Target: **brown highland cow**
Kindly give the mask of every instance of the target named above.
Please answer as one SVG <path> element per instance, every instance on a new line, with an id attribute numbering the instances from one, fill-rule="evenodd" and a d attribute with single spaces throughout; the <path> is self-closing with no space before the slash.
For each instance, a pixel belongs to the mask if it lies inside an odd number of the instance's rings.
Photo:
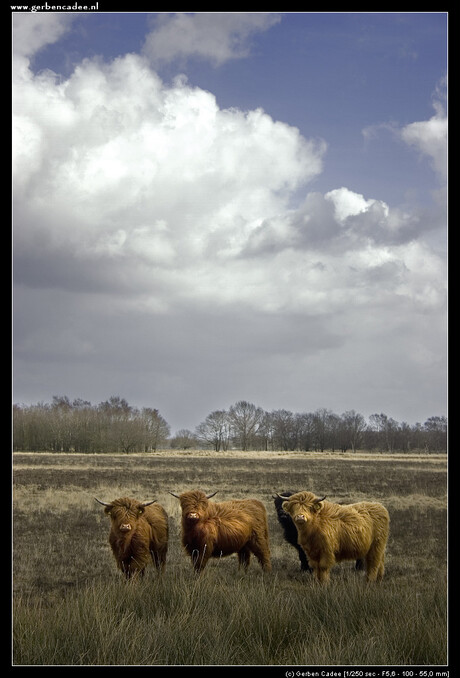
<path id="1" fill-rule="evenodd" d="M 381 580 L 384 573 L 384 555 L 389 532 L 389 515 L 387 510 L 381 503 L 365 501 L 348 505 L 339 505 L 317 497 L 312 492 L 302 491 L 287 497 L 280 496 L 284 500 L 282 507 L 292 518 L 298 532 L 298 542 L 303 549 L 318 581 L 325 582 L 329 580 L 330 570 L 334 564 L 344 560 L 364 559 L 367 581 Z"/>
<path id="2" fill-rule="evenodd" d="M 154 503 L 156 501 L 142 502 L 129 498 L 120 498 L 108 503 L 95 499 L 105 507 L 105 512 L 111 519 L 111 527 L 109 535 L 109 542 L 118 566 L 128 578 L 139 574 L 143 575 L 145 568 L 151 559 L 158 570 L 163 571 L 165 566 L 168 544 L 168 520 L 166 512 L 161 505 Z"/>
<path id="3" fill-rule="evenodd" d="M 182 511 L 182 544 L 190 556 L 196 572 L 201 572 L 210 558 L 218 558 L 237 553 L 240 566 L 248 567 L 251 552 L 255 555 L 264 571 L 271 569 L 266 508 L 257 499 L 234 500 L 217 503 L 208 501 L 215 493 L 207 495 L 200 490 L 183 492 L 180 496 L 171 492 L 171 494 L 180 500 Z"/>

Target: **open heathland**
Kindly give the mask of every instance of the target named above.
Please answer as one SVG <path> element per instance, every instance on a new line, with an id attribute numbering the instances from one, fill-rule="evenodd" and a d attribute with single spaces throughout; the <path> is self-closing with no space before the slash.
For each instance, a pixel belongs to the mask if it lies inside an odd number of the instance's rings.
<path id="1" fill-rule="evenodd" d="M 267 452 L 176 452 L 169 450 L 147 454 L 14 453 L 13 461 L 13 665 L 23 665 L 219 665 L 346 666 L 367 665 L 442 666 L 448 663 L 447 630 L 447 467 L 446 454 L 398 454 Z M 363 573 L 355 571 L 350 561 L 334 567 L 329 585 L 320 587 L 309 573 L 302 572 L 296 550 L 284 541 L 272 500 L 273 493 L 305 488 L 340 504 L 372 499 L 383 503 L 389 510 L 391 521 L 384 580 L 379 584 L 367 584 Z M 202 575 L 196 576 L 180 542 L 180 505 L 168 490 L 178 493 L 192 488 L 218 493 L 213 501 L 252 497 L 262 500 L 268 511 L 272 572 L 264 574 L 254 558 L 246 573 L 238 569 L 237 555 L 210 561 Z M 126 582 L 116 565 L 108 543 L 109 520 L 93 497 L 108 501 L 125 495 L 144 501 L 156 499 L 169 515 L 170 537 L 166 569 L 162 577 L 150 566 L 142 579 Z"/>

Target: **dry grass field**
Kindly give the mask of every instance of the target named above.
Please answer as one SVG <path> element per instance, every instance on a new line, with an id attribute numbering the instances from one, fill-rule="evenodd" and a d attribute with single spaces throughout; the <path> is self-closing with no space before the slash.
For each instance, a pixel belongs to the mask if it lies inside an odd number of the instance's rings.
<path id="1" fill-rule="evenodd" d="M 445 666 L 448 660 L 447 631 L 447 455 L 251 452 L 163 452 L 141 455 L 14 453 L 13 461 L 13 665 L 102 666 L 106 665 L 333 666 Z M 344 504 L 366 499 L 381 501 L 390 511 L 391 525 L 384 581 L 377 585 L 366 584 L 363 573 L 355 572 L 351 562 L 333 568 L 330 585 L 321 588 L 308 573 L 301 572 L 296 551 L 284 542 L 274 509 L 272 493 L 305 488 Z M 202 576 L 196 577 L 180 543 L 180 507 L 168 490 L 179 493 L 189 488 L 218 492 L 214 500 L 254 497 L 264 502 L 268 510 L 273 572 L 264 575 L 254 559 L 247 573 L 239 572 L 236 556 L 210 561 Z M 116 567 L 108 543 L 109 521 L 93 497 L 108 501 L 120 496 L 158 500 L 169 514 L 170 540 L 166 573 L 161 577 L 150 567 L 142 580 L 126 583 Z"/>

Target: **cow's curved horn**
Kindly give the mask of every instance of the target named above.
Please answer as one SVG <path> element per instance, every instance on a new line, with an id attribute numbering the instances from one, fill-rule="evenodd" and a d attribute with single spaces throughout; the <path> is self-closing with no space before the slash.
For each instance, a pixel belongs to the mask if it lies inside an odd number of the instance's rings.
<path id="1" fill-rule="evenodd" d="M 281 495 L 278 493 L 276 493 L 276 496 L 284 500 L 289 500 L 290 498 L 290 496 L 285 496 Z"/>
<path id="2" fill-rule="evenodd" d="M 206 495 L 207 500 L 208 499 L 212 497 L 216 494 L 217 494 L 217 491 L 215 491 L 215 492 L 208 495 Z"/>
<path id="3" fill-rule="evenodd" d="M 158 500 L 152 500 L 150 501 L 142 502 L 142 506 L 144 506 L 145 507 L 150 505 L 156 502 Z"/>
<path id="4" fill-rule="evenodd" d="M 180 499 L 180 496 L 170 491 L 167 492 L 176 498 L 179 499 Z"/>
<path id="5" fill-rule="evenodd" d="M 325 500 L 327 495 L 326 495 L 322 498 L 316 498 L 314 501 L 314 503 L 319 503 Z"/>
<path id="6" fill-rule="evenodd" d="M 110 506 L 113 504 L 105 502 L 100 500 L 95 497 L 93 498 L 99 503 L 104 506 Z"/>

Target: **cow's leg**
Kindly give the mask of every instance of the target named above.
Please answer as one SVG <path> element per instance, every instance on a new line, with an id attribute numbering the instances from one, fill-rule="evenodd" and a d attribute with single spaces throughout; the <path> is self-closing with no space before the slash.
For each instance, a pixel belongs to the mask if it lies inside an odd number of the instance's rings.
<path id="1" fill-rule="evenodd" d="M 160 549 L 156 549 L 152 546 L 150 552 L 152 560 L 154 565 L 159 572 L 163 572 L 165 568 L 166 560 L 166 551 L 164 548 Z"/>
<path id="2" fill-rule="evenodd" d="M 296 545 L 296 548 L 298 552 L 301 565 L 301 570 L 311 572 L 312 570 L 309 564 L 307 556 L 304 550 L 300 545 Z"/>
<path id="3" fill-rule="evenodd" d="M 330 568 L 322 567 L 318 565 L 317 567 L 313 566 L 314 573 L 317 581 L 322 584 L 329 582 L 330 576 Z"/>
<path id="4" fill-rule="evenodd" d="M 385 543 L 381 543 L 377 541 L 373 543 L 366 557 L 366 577 L 368 581 L 379 581 L 383 578 L 384 570 Z"/>
<path id="5" fill-rule="evenodd" d="M 320 583 L 324 584 L 328 582 L 330 578 L 330 572 L 331 568 L 334 563 L 334 557 L 330 554 L 322 554 L 318 560 L 310 560 L 316 580 Z"/>
<path id="6" fill-rule="evenodd" d="M 246 571 L 249 565 L 251 552 L 250 549 L 245 546 L 238 553 L 238 555 L 239 567 L 243 567 Z"/>
<path id="7" fill-rule="evenodd" d="M 166 545 L 160 549 L 159 554 L 159 568 L 163 573 L 164 571 L 166 566 L 167 550 L 167 545 Z"/>
<path id="8" fill-rule="evenodd" d="M 145 573 L 145 570 L 143 566 L 138 564 L 134 558 L 130 557 L 129 559 L 123 560 L 121 564 L 121 568 L 127 579 L 137 578 L 139 576 L 143 577 Z"/>
<path id="9" fill-rule="evenodd" d="M 209 551 L 205 546 L 202 550 L 195 549 L 190 553 L 192 562 L 195 572 L 199 574 L 205 567 L 209 559 L 210 555 Z"/>
<path id="10" fill-rule="evenodd" d="M 263 543 L 255 537 L 248 545 L 250 549 L 254 554 L 259 562 L 261 566 L 263 571 L 271 571 L 271 567 L 270 552 L 269 547 L 267 542 Z"/>

